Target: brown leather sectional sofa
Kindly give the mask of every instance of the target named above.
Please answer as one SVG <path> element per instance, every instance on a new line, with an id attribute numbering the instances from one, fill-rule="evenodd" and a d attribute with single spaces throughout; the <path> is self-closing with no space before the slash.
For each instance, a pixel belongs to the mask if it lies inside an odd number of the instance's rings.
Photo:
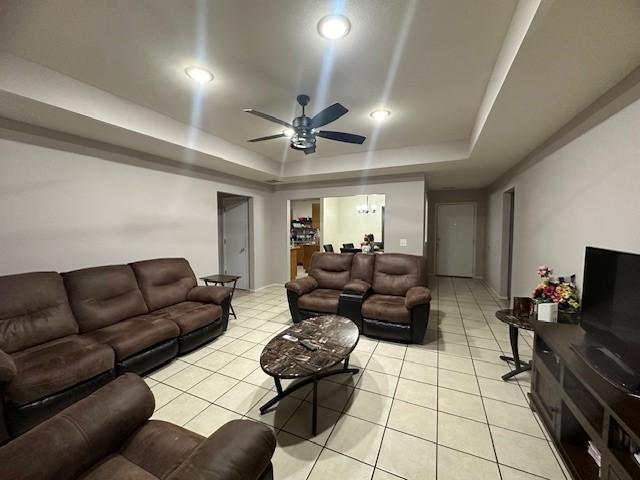
<path id="1" fill-rule="evenodd" d="M 61 274 L 54 272 L 36 272 L 0 277 L 0 432 L 0 445 L 8 438 L 19 435 L 123 373 L 130 372 L 142 374 L 217 337 L 227 328 L 231 292 L 228 288 L 199 286 L 188 262 L 181 258 L 167 258 L 84 269 Z"/>
<path id="2" fill-rule="evenodd" d="M 276 445 L 276 440 L 270 428 L 257 422 L 246 420 L 234 420 L 224 425 L 207 438 L 170 423 L 149 419 L 154 411 L 154 397 L 143 380 L 132 374 L 125 374 L 14 440 L 0 448 L 0 478 L 10 480 L 73 480 L 137 479 L 142 480 L 164 479 L 169 480 L 269 480 L 274 477 L 270 461 Z"/>
<path id="3" fill-rule="evenodd" d="M 327 313 L 337 313 L 353 320 L 358 326 L 361 333 L 372 337 L 408 343 L 421 343 L 425 335 L 429 317 L 431 294 L 426 285 L 425 261 L 423 257 L 396 253 L 374 254 L 358 253 L 354 254 L 318 253 L 313 254 L 309 276 L 286 283 L 290 311 L 293 321 L 297 323 L 306 318 Z"/>

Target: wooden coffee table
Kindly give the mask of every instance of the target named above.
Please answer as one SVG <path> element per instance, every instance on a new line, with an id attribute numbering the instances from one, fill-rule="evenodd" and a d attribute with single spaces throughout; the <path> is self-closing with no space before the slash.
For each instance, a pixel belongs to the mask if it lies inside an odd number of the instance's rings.
<path id="1" fill-rule="evenodd" d="M 267 344 L 261 353 L 260 364 L 263 371 L 274 378 L 277 395 L 260 407 L 260 413 L 263 414 L 277 402 L 306 385 L 313 383 L 312 432 L 315 436 L 317 429 L 317 385 L 319 380 L 333 375 L 345 373 L 356 374 L 360 369 L 349 367 L 349 356 L 357 344 L 359 336 L 358 328 L 350 319 L 336 315 L 324 315 L 305 320 L 280 333 Z M 283 338 L 287 334 L 296 337 L 300 340 L 307 339 L 321 348 L 312 352 L 302 345 Z M 281 383 L 281 379 L 304 379 L 283 390 Z M 343 362 L 342 368 L 332 368 Z"/>

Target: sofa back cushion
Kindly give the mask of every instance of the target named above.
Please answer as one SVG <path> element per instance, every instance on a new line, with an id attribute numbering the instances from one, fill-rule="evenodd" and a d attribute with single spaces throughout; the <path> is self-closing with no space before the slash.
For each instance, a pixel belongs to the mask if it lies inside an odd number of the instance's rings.
<path id="1" fill-rule="evenodd" d="M 356 253 L 353 259 L 351 271 L 351 280 L 361 280 L 366 282 L 371 285 L 373 281 L 374 267 L 377 254 Z"/>
<path id="2" fill-rule="evenodd" d="M 309 275 L 313 277 L 318 283 L 319 288 L 327 289 L 342 290 L 343 288 L 350 279 L 350 275 L 353 257 L 353 254 L 345 254 L 321 252 L 316 252 L 312 255 Z"/>
<path id="3" fill-rule="evenodd" d="M 71 307 L 82 333 L 99 329 L 113 324 L 128 318 L 147 313 L 148 309 L 139 287 L 134 273 L 129 265 L 113 265 L 82 269 L 62 274 Z"/>
<path id="4" fill-rule="evenodd" d="M 424 257 L 419 256 L 395 253 L 385 253 L 376 256 L 374 270 L 373 289 L 376 294 L 404 296 L 409 288 L 416 286 L 425 286 L 426 284 Z"/>
<path id="5" fill-rule="evenodd" d="M 0 277 L 0 349 L 8 353 L 12 353 L 59 338 L 78 333 L 78 325 L 71 311 L 61 276 L 55 272 L 34 272 Z"/>
<path id="6" fill-rule="evenodd" d="M 130 264 L 135 273 L 139 286 L 149 310 L 153 311 L 164 307 L 186 301 L 188 291 L 192 289 L 197 283 L 195 276 L 187 260 L 183 258 L 165 258 L 137 262 Z"/>

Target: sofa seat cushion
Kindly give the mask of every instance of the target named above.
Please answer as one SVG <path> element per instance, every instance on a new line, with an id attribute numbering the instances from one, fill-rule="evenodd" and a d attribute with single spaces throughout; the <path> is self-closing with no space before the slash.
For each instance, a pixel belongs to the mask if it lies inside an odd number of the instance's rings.
<path id="1" fill-rule="evenodd" d="M 298 302 L 299 308 L 306 310 L 327 313 L 337 313 L 339 298 L 342 290 L 327 289 L 319 288 L 299 297 Z"/>
<path id="2" fill-rule="evenodd" d="M 157 344 L 179 336 L 180 330 L 176 324 L 167 318 L 160 315 L 149 314 L 136 317 L 84 334 L 83 337 L 109 345 L 115 352 L 115 357 L 118 362 L 135 354 L 143 351 Z"/>
<path id="3" fill-rule="evenodd" d="M 105 458 L 79 477 L 79 480 L 103 480 L 120 479 L 143 480 L 159 480 L 159 477 L 155 476 L 129 460 L 121 454 L 114 454 Z"/>
<path id="4" fill-rule="evenodd" d="M 59 392 L 88 380 L 114 368 L 114 351 L 107 345 L 101 344 L 81 336 L 73 335 L 45 343 L 11 355 L 16 366 L 17 373 L 12 382 L 8 385 L 6 393 L 9 400 L 15 404 L 22 405 L 35 401 Z"/>
<path id="5" fill-rule="evenodd" d="M 187 301 L 163 308 L 153 313 L 162 314 L 177 324 L 180 329 L 180 334 L 184 335 L 203 327 L 213 323 L 222 316 L 222 309 L 219 305 L 213 304 L 207 304 L 199 302 Z"/>
<path id="6" fill-rule="evenodd" d="M 366 299 L 362 306 L 362 314 L 363 318 L 387 321 L 393 323 L 406 324 L 410 324 L 410 312 L 405 306 L 405 298 L 401 296 L 374 294 Z"/>

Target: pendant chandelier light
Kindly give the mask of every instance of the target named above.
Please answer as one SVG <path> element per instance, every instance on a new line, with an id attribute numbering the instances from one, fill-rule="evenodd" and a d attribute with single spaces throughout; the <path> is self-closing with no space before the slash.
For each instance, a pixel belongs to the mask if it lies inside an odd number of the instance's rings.
<path id="1" fill-rule="evenodd" d="M 365 204 L 357 205 L 356 209 L 358 213 L 367 214 L 372 213 L 376 213 L 377 209 L 377 205 L 373 204 L 370 205 L 368 195 L 366 195 L 366 202 Z"/>

